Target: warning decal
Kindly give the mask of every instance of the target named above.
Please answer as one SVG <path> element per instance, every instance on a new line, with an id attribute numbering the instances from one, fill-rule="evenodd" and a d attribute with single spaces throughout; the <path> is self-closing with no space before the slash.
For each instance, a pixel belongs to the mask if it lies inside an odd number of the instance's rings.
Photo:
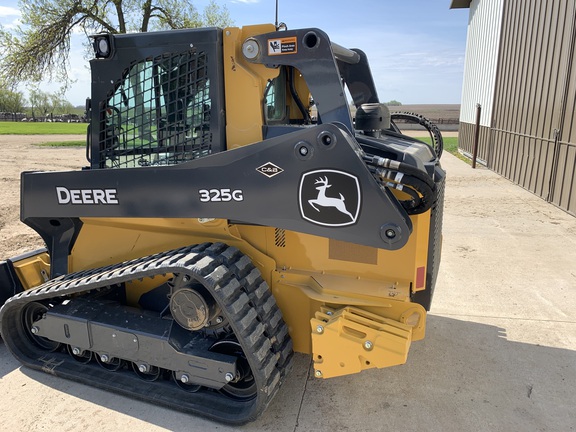
<path id="1" fill-rule="evenodd" d="M 293 54 L 297 53 L 297 39 L 294 35 L 294 37 L 289 37 L 277 39 L 268 39 L 268 56 L 276 55 Z"/>

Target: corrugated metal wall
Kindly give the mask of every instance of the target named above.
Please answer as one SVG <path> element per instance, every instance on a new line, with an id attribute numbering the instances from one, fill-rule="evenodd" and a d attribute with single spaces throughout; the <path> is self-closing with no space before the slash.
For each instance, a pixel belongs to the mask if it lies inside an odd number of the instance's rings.
<path id="1" fill-rule="evenodd" d="M 481 119 L 481 125 L 490 126 L 494 93 L 500 37 L 503 0 L 487 1 L 473 0 L 470 5 L 464 77 L 460 116 L 460 120 L 469 123 L 475 123 L 476 115 L 476 104 L 481 104 L 483 108 Z"/>
<path id="2" fill-rule="evenodd" d="M 471 157 L 473 153 L 473 148 L 475 132 L 476 129 L 475 124 L 467 123 L 460 121 L 458 147 L 469 157 Z M 489 127 L 480 126 L 479 137 L 479 145 L 477 153 L 477 162 L 487 166 L 488 160 L 490 156 L 490 147 L 489 147 L 491 131 Z"/>
<path id="3" fill-rule="evenodd" d="M 481 128 L 479 157 L 487 161 L 488 167 L 571 213 L 576 214 L 576 122 L 574 118 L 576 107 L 576 66 L 574 66 L 576 37 L 576 6 L 574 0 L 525 0 L 521 1 L 505 0 L 503 6 L 501 38 L 494 92 L 494 104 L 490 124 Z M 460 128 L 460 147 L 466 150 L 471 149 L 474 133 L 473 122 L 467 121 Z"/>
<path id="4" fill-rule="evenodd" d="M 562 208 L 566 209 L 573 214 L 576 214 L 576 99 L 576 58 L 576 6 L 574 1 L 570 1 L 566 13 L 572 13 L 571 22 L 571 38 L 566 56 L 567 67 L 565 89 L 563 97 L 561 124 L 555 155 L 555 164 L 552 175 L 552 189 L 550 193 L 550 200 Z"/>

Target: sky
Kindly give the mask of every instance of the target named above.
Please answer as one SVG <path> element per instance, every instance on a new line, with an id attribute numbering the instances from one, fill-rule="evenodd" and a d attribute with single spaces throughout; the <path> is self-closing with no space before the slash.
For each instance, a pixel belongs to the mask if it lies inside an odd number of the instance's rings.
<path id="1" fill-rule="evenodd" d="M 286 23 L 289 29 L 316 27 L 326 32 L 332 41 L 349 48 L 360 48 L 367 54 L 380 100 L 385 101 L 396 100 L 404 104 L 460 104 L 469 9 L 449 9 L 451 0 L 279 0 L 279 21 Z M 83 43 L 86 39 L 82 34 L 73 35 L 69 73 L 76 82 L 64 96 L 74 105 L 83 105 L 90 92 L 90 78 L 87 56 Z M 215 0 L 218 4 L 227 6 L 235 26 L 275 22 L 275 0 Z M 6 29 L 14 28 L 20 18 L 18 0 L 2 0 L 0 4 L 0 24 Z M 56 92 L 60 86 L 56 83 L 44 83 L 41 87 L 44 91 Z M 201 12 L 209 0 L 195 0 L 194 4 Z"/>

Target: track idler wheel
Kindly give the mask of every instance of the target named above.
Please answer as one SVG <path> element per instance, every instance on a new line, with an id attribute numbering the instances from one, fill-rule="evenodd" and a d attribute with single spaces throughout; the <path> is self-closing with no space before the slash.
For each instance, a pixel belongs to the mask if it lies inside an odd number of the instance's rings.
<path id="1" fill-rule="evenodd" d="M 117 371 L 121 369 L 125 365 L 125 361 L 119 358 L 113 357 L 106 354 L 100 354 L 96 353 L 96 359 L 98 364 L 103 368 L 109 371 Z"/>
<path id="2" fill-rule="evenodd" d="M 132 362 L 132 368 L 133 370 L 139 378 L 145 381 L 155 381 L 159 379 L 161 375 L 162 369 L 156 366 L 150 365 L 144 363 L 140 363 Z"/>
<path id="3" fill-rule="evenodd" d="M 73 359 L 82 364 L 88 364 L 92 360 L 93 356 L 92 352 L 87 350 L 83 350 L 77 347 L 74 347 L 68 344 L 66 348 L 68 353 Z"/>
<path id="4" fill-rule="evenodd" d="M 201 389 L 200 385 L 189 382 L 189 377 L 185 374 L 180 374 L 174 371 L 172 374 L 173 379 L 178 387 L 183 390 L 190 393 L 195 393 Z"/>
<path id="5" fill-rule="evenodd" d="M 38 329 L 34 324 L 39 321 L 48 310 L 48 308 L 39 302 L 32 302 L 26 305 L 22 316 L 22 321 L 24 329 L 29 340 L 39 347 L 46 351 L 52 352 L 58 350 L 61 346 L 61 344 L 41 336 L 37 336 Z"/>
<path id="6" fill-rule="evenodd" d="M 254 377 L 244 353 L 240 345 L 237 341 L 229 340 L 222 340 L 213 344 L 209 351 L 235 356 L 237 359 L 237 373 L 235 377 L 229 376 L 230 380 L 219 392 L 235 400 L 250 400 L 257 396 L 257 386 Z"/>

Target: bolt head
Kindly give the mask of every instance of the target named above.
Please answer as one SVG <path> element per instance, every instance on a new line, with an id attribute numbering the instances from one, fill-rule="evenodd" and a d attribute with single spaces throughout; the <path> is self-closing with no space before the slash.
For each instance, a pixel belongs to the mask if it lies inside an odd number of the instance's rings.
<path id="1" fill-rule="evenodd" d="M 365 341 L 363 345 L 366 350 L 371 350 L 373 347 L 373 343 L 371 341 L 367 340 L 368 341 Z"/>
<path id="2" fill-rule="evenodd" d="M 219 324 L 221 324 L 224 320 L 222 316 L 218 316 L 216 319 L 216 323 Z"/>
<path id="3" fill-rule="evenodd" d="M 100 360 L 105 363 L 108 363 L 110 360 L 109 356 L 107 354 L 103 354 L 100 356 Z"/>
<path id="4" fill-rule="evenodd" d="M 302 145 L 299 149 L 299 153 L 303 156 L 306 156 L 308 153 L 309 152 L 307 147 L 303 146 Z"/>
<path id="5" fill-rule="evenodd" d="M 242 47 L 242 51 L 245 57 L 249 59 L 253 59 L 257 57 L 259 53 L 259 48 L 258 44 L 255 40 L 251 40 L 249 39 L 244 42 Z"/>
<path id="6" fill-rule="evenodd" d="M 146 373 L 148 369 L 148 368 L 145 364 L 141 364 L 138 366 L 138 370 L 142 373 Z"/>
<path id="7" fill-rule="evenodd" d="M 39 332 L 39 328 L 37 326 L 33 326 L 31 329 L 31 333 L 33 334 L 37 334 Z"/>
<path id="8" fill-rule="evenodd" d="M 316 332 L 319 334 L 322 334 L 324 331 L 324 327 L 320 325 L 319 324 L 316 328 Z"/>
<path id="9" fill-rule="evenodd" d="M 180 379 L 181 382 L 185 384 L 189 382 L 189 376 L 185 374 L 183 374 Z"/>
<path id="10" fill-rule="evenodd" d="M 77 347 L 73 347 L 72 349 L 72 353 L 75 355 L 80 355 L 82 351 L 81 350 L 81 349 Z"/>
<path id="11" fill-rule="evenodd" d="M 322 372 L 320 370 L 316 370 L 314 374 L 316 376 L 314 377 L 321 378 L 323 376 Z"/>
<path id="12" fill-rule="evenodd" d="M 228 382 L 232 381 L 234 379 L 234 375 L 232 373 L 228 372 L 225 376 L 225 380 Z"/>

